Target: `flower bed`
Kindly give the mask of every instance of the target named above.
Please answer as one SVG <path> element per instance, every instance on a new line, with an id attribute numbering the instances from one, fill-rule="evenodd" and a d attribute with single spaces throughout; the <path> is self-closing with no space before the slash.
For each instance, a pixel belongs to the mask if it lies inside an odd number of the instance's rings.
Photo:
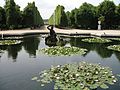
<path id="1" fill-rule="evenodd" d="M 111 40 L 103 38 L 89 38 L 85 39 L 82 39 L 82 41 L 92 43 L 106 43 L 113 42 Z"/>
<path id="2" fill-rule="evenodd" d="M 53 82 L 55 83 L 54 88 L 54 89 L 65 90 L 83 90 L 98 89 L 96 88 L 100 87 L 104 89 L 108 88 L 109 87 L 105 84 L 108 84 L 113 85 L 117 80 L 113 74 L 112 73 L 111 69 L 108 67 L 104 67 L 99 64 L 94 64 L 83 62 L 78 62 L 80 63 L 68 64 L 62 66 L 60 65 L 54 67 L 52 66 L 49 70 L 45 70 L 40 73 L 40 76 L 36 77 L 33 77 L 32 80 L 36 80 L 38 82 L 42 83 L 41 86 L 45 86 L 43 85 L 47 83 Z"/>
<path id="3" fill-rule="evenodd" d="M 80 48 L 76 47 L 65 47 L 55 46 L 57 47 L 52 47 L 46 48 L 39 50 L 46 54 L 52 56 L 65 56 L 78 55 L 82 55 L 86 53 L 87 49 Z"/>

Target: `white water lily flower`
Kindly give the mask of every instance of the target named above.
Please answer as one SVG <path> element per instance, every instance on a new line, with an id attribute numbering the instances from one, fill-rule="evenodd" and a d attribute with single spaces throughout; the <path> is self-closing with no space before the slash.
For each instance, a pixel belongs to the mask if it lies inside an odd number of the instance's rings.
<path id="1" fill-rule="evenodd" d="M 41 84 L 41 86 L 44 86 L 44 84 Z"/>
<path id="2" fill-rule="evenodd" d="M 112 78 L 115 78 L 115 76 L 112 76 Z"/>
<path id="3" fill-rule="evenodd" d="M 97 82 L 100 80 L 95 80 Z"/>
<path id="4" fill-rule="evenodd" d="M 58 68 L 60 68 L 60 65 L 57 65 Z"/>
<path id="5" fill-rule="evenodd" d="M 59 80 L 60 78 L 61 77 L 57 77 L 55 78 Z"/>
<path id="6" fill-rule="evenodd" d="M 106 75 L 108 72 L 105 72 Z"/>
<path id="7" fill-rule="evenodd" d="M 118 82 L 115 80 L 113 80 L 113 82 Z"/>
<path id="8" fill-rule="evenodd" d="M 44 73 L 44 75 L 47 75 L 47 73 Z"/>
<path id="9" fill-rule="evenodd" d="M 76 76 L 79 76 L 79 74 L 76 74 Z"/>
<path id="10" fill-rule="evenodd" d="M 96 74 L 98 74 L 98 71 L 96 71 Z"/>
<path id="11" fill-rule="evenodd" d="M 89 73 L 86 74 L 89 75 Z"/>
<path id="12" fill-rule="evenodd" d="M 55 74 L 55 78 L 57 75 L 58 74 Z"/>

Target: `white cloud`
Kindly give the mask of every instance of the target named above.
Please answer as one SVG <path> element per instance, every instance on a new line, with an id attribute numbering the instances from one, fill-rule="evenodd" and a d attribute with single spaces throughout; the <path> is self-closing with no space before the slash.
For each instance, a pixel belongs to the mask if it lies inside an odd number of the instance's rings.
<path id="1" fill-rule="evenodd" d="M 64 6 L 66 11 L 69 11 L 75 8 L 76 7 L 77 8 L 81 7 L 80 6 L 83 2 L 87 2 L 94 5 L 99 5 L 99 3 L 100 3 L 105 0 L 15 0 L 16 4 L 17 4 L 21 7 L 22 11 L 24 7 L 25 9 L 25 5 L 26 7 L 28 2 L 32 2 L 35 1 L 36 5 L 37 6 L 39 11 L 40 11 L 42 17 L 45 18 L 49 18 L 58 4 L 59 4 Z M 0 0 L 0 6 L 4 6 L 4 0 Z M 115 3 L 116 4 L 120 3 L 120 0 L 113 0 Z"/>

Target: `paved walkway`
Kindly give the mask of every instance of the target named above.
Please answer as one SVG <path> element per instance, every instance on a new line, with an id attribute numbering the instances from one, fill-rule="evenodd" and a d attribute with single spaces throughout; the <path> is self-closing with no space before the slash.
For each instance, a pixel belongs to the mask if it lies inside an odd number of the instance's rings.
<path id="1" fill-rule="evenodd" d="M 116 36 L 120 37 L 120 30 L 86 30 L 72 29 L 62 29 L 54 28 L 54 30 L 55 30 L 57 34 L 66 35 L 85 35 L 100 36 L 115 36 L 118 37 Z M 39 30 L 25 30 L 27 29 L 23 30 L 12 30 L 0 31 L 0 35 L 7 36 L 13 35 L 17 36 L 21 35 L 19 36 L 34 34 L 48 34 L 49 32 L 49 30 L 47 30 L 46 25 L 43 29 Z"/>

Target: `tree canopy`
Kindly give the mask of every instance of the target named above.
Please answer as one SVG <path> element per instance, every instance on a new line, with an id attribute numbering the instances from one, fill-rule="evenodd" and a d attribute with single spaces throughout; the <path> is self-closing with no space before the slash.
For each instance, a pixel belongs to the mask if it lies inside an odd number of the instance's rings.
<path id="1" fill-rule="evenodd" d="M 64 24 L 65 27 L 84 29 L 97 29 L 98 27 L 98 21 L 101 21 L 102 29 L 119 29 L 120 27 L 120 4 L 117 6 L 115 5 L 113 1 L 107 0 L 105 0 L 102 2 L 97 6 L 93 6 L 92 4 L 86 3 L 86 2 L 82 4 L 79 8 L 76 8 L 70 11 L 67 11 L 65 16 L 64 12 L 64 8 L 62 6 L 58 5 L 49 20 L 49 24 L 53 24 L 58 25 L 56 26 L 61 27 L 61 24 Z M 61 18 L 64 17 L 64 19 Z M 67 20 L 66 18 L 67 16 Z"/>
<path id="2" fill-rule="evenodd" d="M 68 22 L 66 14 L 64 10 L 65 8 L 62 6 L 58 5 L 55 10 L 51 17 L 50 16 L 49 23 L 50 25 L 54 25 L 58 27 L 64 27 L 68 26 Z"/>
<path id="3" fill-rule="evenodd" d="M 42 18 L 36 6 L 35 7 L 35 2 L 31 3 L 27 3 L 29 4 L 25 7 L 24 11 L 22 11 L 20 10 L 20 6 L 15 3 L 14 0 L 5 0 L 5 4 L 4 8 L 0 7 L 0 28 L 3 29 L 1 28 L 10 29 L 14 29 L 28 27 L 38 27 L 42 25 L 44 25 L 43 19 Z"/>

